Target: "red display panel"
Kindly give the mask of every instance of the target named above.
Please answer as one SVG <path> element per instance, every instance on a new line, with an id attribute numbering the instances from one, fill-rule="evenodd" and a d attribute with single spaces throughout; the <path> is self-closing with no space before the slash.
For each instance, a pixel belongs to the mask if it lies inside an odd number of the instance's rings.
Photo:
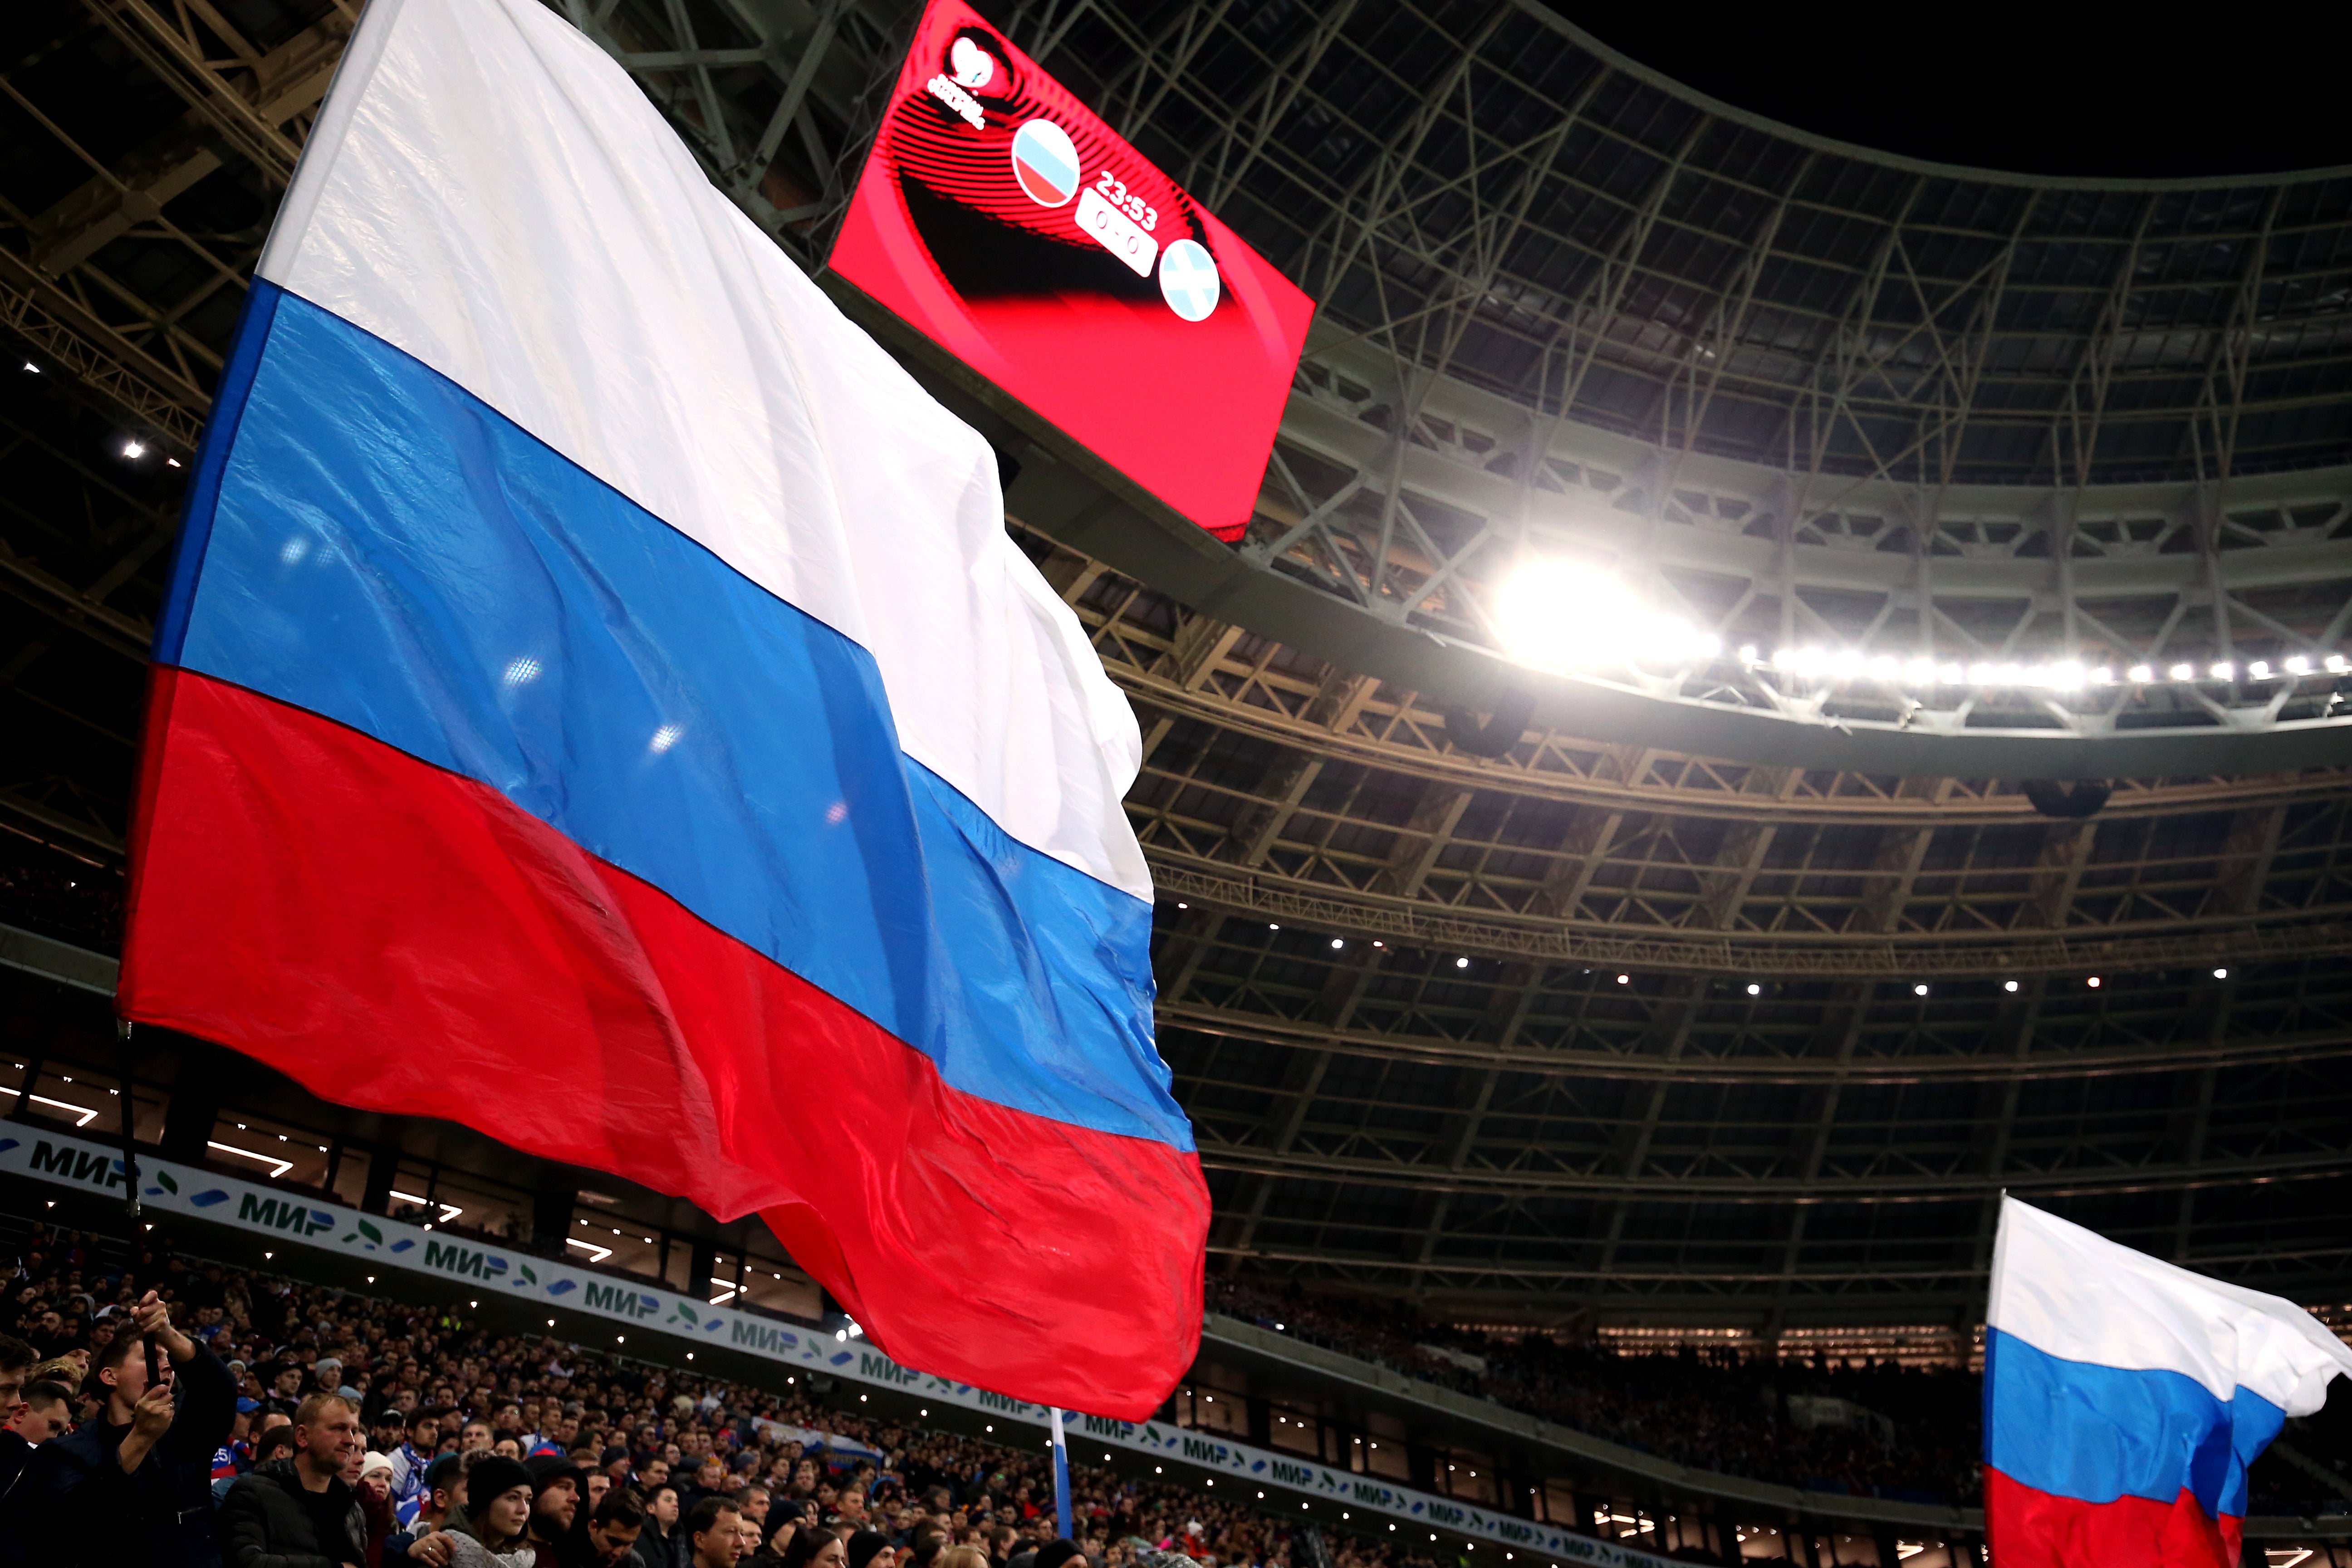
<path id="1" fill-rule="evenodd" d="M 1299 290 L 960 0 L 932 0 L 919 25 L 830 260 L 834 270 L 1055 426 L 1200 525 L 1230 539 L 1245 530 L 1314 307 Z"/>

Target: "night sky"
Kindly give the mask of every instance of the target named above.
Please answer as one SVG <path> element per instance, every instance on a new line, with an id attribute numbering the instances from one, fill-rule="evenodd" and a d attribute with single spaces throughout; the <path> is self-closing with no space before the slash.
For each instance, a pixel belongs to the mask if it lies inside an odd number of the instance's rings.
<path id="1" fill-rule="evenodd" d="M 1824 135 L 1920 158 L 2018 172 L 2073 175 L 2155 177 L 2246 174 L 2352 163 L 2352 93 L 2346 76 L 2347 23 L 2330 7 L 2239 6 L 1891 6 L 1872 18 L 1837 7 L 1593 6 L 1554 0 L 1561 15 L 1635 59 L 1730 104 Z"/>

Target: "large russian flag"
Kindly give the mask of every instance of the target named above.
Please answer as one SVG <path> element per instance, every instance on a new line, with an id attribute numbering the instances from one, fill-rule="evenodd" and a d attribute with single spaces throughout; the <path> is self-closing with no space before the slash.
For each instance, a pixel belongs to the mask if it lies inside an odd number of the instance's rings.
<path id="1" fill-rule="evenodd" d="M 2004 1197 L 1993 1265 L 1986 1348 L 1984 1427 L 1987 1539 L 1997 1568 L 2238 1568 L 2249 1467 L 2290 1417 L 2317 1411 L 2335 1375 L 2352 1373 L 2352 1351 L 2305 1310 L 2282 1299 L 2219 1282 L 2138 1253 L 2018 1201 Z"/>
<path id="2" fill-rule="evenodd" d="M 532 1153 L 629 1175 L 728 1217 L 757 1210 L 887 1351 L 909 1365 L 1016 1395 L 1116 1416 L 1147 1416 L 1190 1363 L 1200 1326 L 1206 1187 L 1152 1037 L 1149 878 L 1120 802 L 1140 758 L 1137 726 L 1072 616 L 1006 538 L 993 458 L 717 193 L 621 68 L 535 0 L 371 0 L 267 247 L 197 465 L 158 644 L 142 763 L 121 1005 L 126 1016 L 232 1043 L 341 1103 L 462 1121 Z"/>

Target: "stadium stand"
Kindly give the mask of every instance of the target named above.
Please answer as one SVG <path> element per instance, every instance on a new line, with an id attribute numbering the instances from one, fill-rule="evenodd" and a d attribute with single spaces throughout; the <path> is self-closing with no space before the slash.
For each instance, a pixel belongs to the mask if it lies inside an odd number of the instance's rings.
<path id="1" fill-rule="evenodd" d="M 2351 1332 L 2352 1237 L 2352 777 L 2344 767 L 2352 626 L 2352 184 L 2336 170 L 2196 180 L 2055 179 L 1917 163 L 1758 119 L 1619 54 L 1538 0 L 1417 6 L 1024 4 L 1002 7 L 1066 83 L 1183 181 L 1217 169 L 1212 205 L 1318 300 L 1318 328 L 1240 550 L 1200 550 L 993 424 L 1008 525 L 1133 705 L 1145 746 L 1127 807 L 1154 878 L 1158 1042 L 1200 1141 L 1214 1209 L 1204 1357 L 1169 1407 L 1182 1426 L 1340 1464 L 1378 1430 L 1385 1480 L 1573 1528 L 1591 1548 L 1827 1568 L 1981 1565 L 1978 1325 L 1999 1195 L 2026 1194 L 2153 1256 L 2304 1303 Z M 110 1142 L 109 1081 L 142 1148 L 247 1179 L 277 1163 L 244 1127 L 317 1131 L 273 1189 L 577 1265 L 589 1172 L 443 1164 L 453 1123 L 388 1125 L 275 1086 L 257 1115 L 228 1049 L 158 1029 L 118 1053 L 112 996 L 142 698 L 173 528 L 248 277 L 356 14 L 350 0 L 21 0 L 0 26 L 13 43 L 0 237 L 0 712 L 16 764 L 0 783 L 0 1141 L 27 1125 Z M 210 1259 L 204 1225 L 143 1244 L 31 1225 L 0 1184 L 0 1320 L 92 1419 L 86 1365 L 150 1283 L 237 1370 L 247 1436 L 328 1378 L 357 1391 L 366 1448 L 397 1453 L 389 1411 L 447 1406 L 450 1443 L 670 1470 L 691 1489 L 633 1561 L 672 1568 L 703 1470 L 775 1483 L 769 1521 L 805 1507 L 921 1552 L 925 1519 L 975 1552 L 939 1568 L 1012 1568 L 1051 1510 L 1035 1441 L 862 1414 L 856 1391 L 738 1382 L 488 1321 L 457 1300 Z M 551 0 L 627 68 L 721 184 L 795 261 L 823 262 L 904 33 L 896 0 Z M 1706 617 L 1726 657 L 1610 685 L 1616 709 L 1492 693 L 1512 541 L 1616 557 Z M 1085 1568 L 1406 1568 L 1430 1560 L 1144 1469 L 1078 1468 Z M 2253 1466 L 2246 1568 L 2352 1568 L 2352 1401 L 2342 1390 Z M 758 1238 L 635 1187 L 646 1226 L 595 1260 L 606 1279 L 690 1292 L 720 1268 L 751 1312 L 818 1287 Z M 2083 817 L 1984 742 L 2066 746 Z M 1906 673 L 1926 653 L 1992 669 L 1966 688 Z M 1298 1350 L 1234 1371 L 1224 1331 Z M 1678 1499 L 1709 1509 L 1696 1552 L 1666 1534 Z M 320 1051 L 431 1050 L 377 1030 Z M 1432 1558 L 1476 1568 L 1487 1547 L 1431 1538 Z M 1887 1324 L 1928 1324 L 1933 1348 L 1895 1354 Z"/>
<path id="2" fill-rule="evenodd" d="M 485 1452 L 512 1459 L 562 1453 L 590 1473 L 612 1470 L 624 1457 L 635 1487 L 677 1478 L 681 1516 L 705 1496 L 734 1496 L 755 1483 L 769 1489 L 761 1550 L 795 1517 L 826 1528 L 879 1531 L 927 1565 L 918 1534 L 940 1526 L 950 1545 L 979 1545 L 993 1568 L 1054 1537 L 1051 1469 L 1039 1451 L 974 1436 L 872 1420 L 828 1407 L 813 1389 L 764 1389 L 637 1362 L 556 1339 L 489 1332 L 458 1301 L 398 1302 L 183 1258 L 160 1231 L 128 1266 L 106 1264 L 100 1237 L 36 1224 L 12 1259 L 0 1329 L 33 1346 L 40 1376 L 67 1372 L 80 1387 L 142 1289 L 161 1286 L 184 1327 L 224 1362 L 239 1384 L 238 1420 L 214 1465 L 218 1479 L 248 1472 L 258 1434 L 313 1393 L 341 1393 L 358 1405 L 366 1445 L 349 1455 L 352 1480 L 366 1452 L 397 1453 L 418 1411 L 440 1412 L 443 1435 L 434 1452 Z M 1311 1568 L 1297 1533 L 1268 1514 L 1181 1485 L 1118 1476 L 1073 1460 L 1074 1517 L 1092 1568 L 1140 1568 L 1171 1551 L 1213 1568 Z M 1330 1542 L 1328 1568 L 1407 1568 L 1428 1561 L 1365 1540 Z M 396 1519 L 381 1516 L 373 1563 Z M 81 1397 L 75 1415 L 91 1420 L 98 1402 Z M 669 1563 L 642 1552 L 647 1568 Z"/>
<path id="3" fill-rule="evenodd" d="M 1908 1500 L 1973 1503 L 1978 1496 L 1978 1378 L 1965 1368 L 1815 1367 L 1684 1349 L 1673 1354 L 1628 1356 L 1591 1343 L 1568 1344 L 1540 1333 L 1507 1336 L 1468 1332 L 1397 1307 L 1213 1279 L 1209 1288 L 1212 1309 L 1298 1336 L 1574 1428 L 1706 1469 L 1830 1492 L 1853 1491 Z M 1790 1399 L 1830 1398 L 1885 1417 L 1885 1436 L 1875 1423 L 1802 1427 L 1790 1418 Z"/>

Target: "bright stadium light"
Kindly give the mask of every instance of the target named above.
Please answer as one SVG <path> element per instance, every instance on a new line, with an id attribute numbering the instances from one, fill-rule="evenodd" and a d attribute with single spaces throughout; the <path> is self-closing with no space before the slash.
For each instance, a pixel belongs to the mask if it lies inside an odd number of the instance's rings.
<path id="1" fill-rule="evenodd" d="M 1720 639 L 1676 616 L 1657 613 L 1610 573 L 1569 558 L 1549 558 L 1525 562 L 1504 580 L 1491 601 L 1496 627 L 1506 652 L 1517 661 L 1541 669 L 1565 671 L 1632 666 L 1675 667 L 1716 657 L 1721 650 Z"/>
<path id="2" fill-rule="evenodd" d="M 2128 668 L 2126 673 L 2126 679 L 2133 684 L 2149 684 L 2155 679 L 2155 673 L 2151 666 L 2145 664 L 2137 664 Z"/>

